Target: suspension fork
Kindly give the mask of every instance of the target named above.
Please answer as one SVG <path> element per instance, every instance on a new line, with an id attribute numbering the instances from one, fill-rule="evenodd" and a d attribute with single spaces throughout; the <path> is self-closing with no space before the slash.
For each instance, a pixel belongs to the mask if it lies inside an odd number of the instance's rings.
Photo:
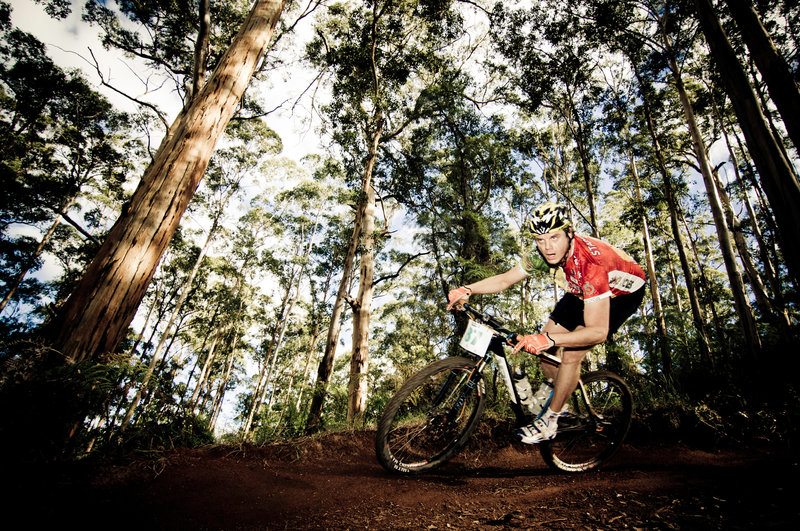
<path id="1" fill-rule="evenodd" d="M 480 376 L 487 363 L 488 352 L 466 376 L 467 380 L 465 385 L 460 392 L 456 400 L 446 413 L 446 418 L 450 421 L 454 420 L 460 417 L 469 395 L 478 383 Z M 464 378 L 452 370 L 440 388 L 429 409 L 429 412 L 436 408 L 445 398 L 450 389 L 457 379 Z"/>
<path id="2" fill-rule="evenodd" d="M 438 406 L 445 397 L 448 391 L 456 380 L 462 377 L 456 371 L 452 370 L 440 387 L 436 395 L 431 403 L 431 408 Z M 470 381 L 468 384 L 473 381 L 476 381 L 473 376 L 477 373 L 482 371 L 486 364 L 484 359 L 483 358 L 469 374 L 467 377 Z M 470 389 L 474 388 L 474 383 L 468 388 Z"/>

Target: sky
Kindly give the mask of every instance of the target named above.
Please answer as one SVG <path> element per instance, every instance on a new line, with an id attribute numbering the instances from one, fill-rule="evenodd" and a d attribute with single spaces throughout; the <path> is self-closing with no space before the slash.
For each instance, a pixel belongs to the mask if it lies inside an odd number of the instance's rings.
<path id="1" fill-rule="evenodd" d="M 82 1 L 73 1 L 73 10 L 68 19 L 61 21 L 52 20 L 40 5 L 31 0 L 11 0 L 13 25 L 34 35 L 47 46 L 47 52 L 56 64 L 65 69 L 79 68 L 93 87 L 107 98 L 121 111 L 136 112 L 136 105 L 127 98 L 108 88 L 101 85 L 99 76 L 91 57 L 95 56 L 107 81 L 136 97 L 157 105 L 166 114 L 168 122 L 172 121 L 180 110 L 182 104 L 170 85 L 158 88 L 151 77 L 148 86 L 144 84 L 146 68 L 143 61 L 128 57 L 115 50 L 105 50 L 101 45 L 96 29 L 81 21 Z M 293 113 L 288 109 L 271 114 L 267 122 L 283 139 L 285 156 L 297 159 L 310 152 L 317 151 L 318 140 L 314 132 L 314 125 L 309 126 L 302 118 L 305 108 Z M 293 67 L 291 76 L 276 76 L 271 87 L 272 94 L 267 93 L 265 97 L 273 101 L 283 101 L 287 94 L 298 94 L 312 76 Z"/>
<path id="2" fill-rule="evenodd" d="M 91 61 L 91 57 L 93 53 L 107 78 L 116 86 L 133 88 L 136 96 L 145 98 L 160 105 L 168 114 L 170 119 L 174 118 L 180 109 L 180 101 L 175 95 L 163 90 L 156 93 L 147 94 L 136 74 L 137 69 L 141 69 L 142 65 L 130 58 L 124 58 L 117 52 L 103 49 L 96 31 L 81 20 L 82 3 L 73 1 L 73 12 L 65 21 L 55 21 L 48 16 L 40 5 L 30 0 L 10 0 L 12 23 L 17 27 L 34 35 L 47 46 L 47 53 L 57 65 L 65 69 L 79 68 L 96 90 L 108 98 L 118 109 L 130 112 L 135 110 L 135 105 L 128 99 L 105 87 L 100 86 L 98 73 Z"/>

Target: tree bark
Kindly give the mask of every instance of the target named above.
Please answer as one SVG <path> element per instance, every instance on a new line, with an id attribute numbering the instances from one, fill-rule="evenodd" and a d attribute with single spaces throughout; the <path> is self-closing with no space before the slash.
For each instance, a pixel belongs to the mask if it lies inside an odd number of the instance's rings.
<path id="1" fill-rule="evenodd" d="M 781 241 L 786 265 L 796 286 L 800 285 L 800 248 L 792 241 L 800 223 L 800 185 L 791 170 L 789 162 L 784 155 L 777 140 L 770 130 L 752 87 L 713 9 L 710 0 L 695 0 L 700 25 L 719 69 L 724 74 L 720 77 L 731 100 L 752 157 L 779 227 L 778 236 Z M 797 120 L 796 114 L 788 119 Z"/>
<path id="2" fill-rule="evenodd" d="M 688 260 L 684 243 L 680 231 L 677 212 L 678 207 L 671 180 L 656 132 L 655 126 L 650 108 L 650 103 L 642 93 L 642 99 L 648 130 L 653 142 L 653 148 L 662 178 L 664 195 L 669 211 L 671 229 L 674 239 L 682 269 L 690 302 L 690 306 L 697 336 L 701 355 L 707 362 L 713 366 L 713 361 L 708 336 L 698 298 L 693 275 Z M 678 305 L 680 309 L 679 293 L 675 290 Z M 640 83 L 642 82 L 636 71 Z"/>
<path id="3" fill-rule="evenodd" d="M 353 225 L 353 233 L 344 261 L 342 276 L 332 310 L 324 353 L 318 369 L 317 378 L 313 394 L 306 425 L 306 433 L 313 433 L 319 430 L 321 422 L 322 409 L 327 393 L 327 388 L 332 372 L 335 355 L 341 329 L 341 319 L 344 308 L 345 299 L 349 286 L 361 232 L 361 228 L 366 208 L 366 200 L 362 197 L 359 201 Z M 371 187 L 371 182 L 365 184 Z"/>
<path id="4" fill-rule="evenodd" d="M 198 32 L 198 36 L 195 42 L 194 61 L 192 76 L 192 85 L 190 93 L 188 95 L 188 102 L 195 95 L 199 93 L 205 78 L 207 60 L 210 37 L 211 16 L 210 15 L 210 0 L 199 0 L 198 5 L 199 10 L 198 17 L 199 23 Z"/>
<path id="5" fill-rule="evenodd" d="M 299 412 L 302 401 L 302 397 L 307 384 L 313 357 L 319 337 L 319 321 L 315 319 L 313 332 L 311 334 L 310 342 L 306 359 L 301 383 L 298 388 L 297 399 L 295 405 L 295 410 Z"/>
<path id="6" fill-rule="evenodd" d="M 200 395 L 203 389 L 206 385 L 207 380 L 210 374 L 212 366 L 217 354 L 217 350 L 216 348 L 224 325 L 220 324 L 216 329 L 207 355 L 200 373 L 198 377 L 196 385 L 192 395 L 189 401 L 189 406 L 191 411 L 195 411 L 199 402 Z"/>
<path id="7" fill-rule="evenodd" d="M 740 31 L 741 36 L 749 49 L 750 54 L 765 82 L 771 99 L 778 110 L 788 133 L 796 149 L 800 151 L 800 97 L 800 92 L 787 63 L 777 50 L 770 36 L 764 27 L 757 13 L 748 0 L 724 0 Z"/>
<path id="8" fill-rule="evenodd" d="M 60 214 L 55 219 L 48 230 L 43 236 L 40 242 L 32 255 L 28 259 L 20 272 L 11 284 L 9 289 L 0 304 L 0 315 L 11 300 L 12 300 L 27 274 L 33 266 L 47 243 L 54 233 L 61 220 Z"/>
<path id="9" fill-rule="evenodd" d="M 642 238 L 645 251 L 646 267 L 650 284 L 650 289 L 656 326 L 656 338 L 661 356 L 661 364 L 664 375 L 669 379 L 672 375 L 672 358 L 667 336 L 666 323 L 659 290 L 652 249 L 649 225 L 646 213 L 643 212 L 641 217 L 642 221 Z M 643 203 L 638 171 L 632 151 L 630 157 L 630 168 L 634 180 L 636 197 L 640 207 Z"/>
<path id="10" fill-rule="evenodd" d="M 266 397 L 267 390 L 272 379 L 277 362 L 277 358 L 283 339 L 297 296 L 292 296 L 292 291 L 299 292 L 299 284 L 303 271 L 302 266 L 299 273 L 294 272 L 289 280 L 281 305 L 281 309 L 278 315 L 278 320 L 275 324 L 266 354 L 267 358 L 261 372 L 258 383 L 254 391 L 253 402 L 242 430 L 243 440 L 247 441 L 251 435 L 254 416 L 261 408 Z M 295 275 L 299 281 L 296 287 L 294 281 Z"/>
<path id="11" fill-rule="evenodd" d="M 148 367 L 145 373 L 137 391 L 122 422 L 122 429 L 124 429 L 130 421 L 145 391 L 154 372 L 155 367 L 160 357 L 167 339 L 171 335 L 171 331 L 175 322 L 183 309 L 183 305 L 191 290 L 196 276 L 200 268 L 202 262 L 214 237 L 218 226 L 219 215 L 213 222 L 201 251 L 196 259 L 192 269 L 185 281 L 184 287 L 169 317 L 163 333 L 154 351 Z"/>
<path id="12" fill-rule="evenodd" d="M 723 258 L 731 285 L 730 285 L 739 319 L 739 323 L 743 332 L 746 346 L 751 356 L 756 357 L 761 346 L 753 315 L 745 294 L 741 275 L 737 267 L 729 230 L 721 207 L 715 179 L 712 173 L 705 145 L 687 92 L 683 83 L 677 62 L 669 44 L 665 30 L 663 36 L 665 46 L 670 64 L 670 68 L 692 141 L 697 161 L 700 167 L 717 232 Z"/>
<path id="13" fill-rule="evenodd" d="M 42 252 L 45 246 L 54 233 L 69 208 L 74 202 L 78 195 L 74 195 L 73 197 L 69 198 L 57 213 L 53 222 L 47 232 L 43 235 L 42 239 L 35 250 L 32 256 L 28 258 L 26 264 L 12 284 L 0 304 L 0 315 L 6 306 L 13 298 L 25 278 L 33 265 Z"/>
<path id="14" fill-rule="evenodd" d="M 68 360 L 101 359 L 114 351 L 133 318 L 161 257 L 168 245 L 205 171 L 212 152 L 235 110 L 270 40 L 286 0 L 257 0 L 238 34 L 201 90 L 178 116 L 143 177 L 136 191 L 68 300 L 45 330 L 52 347 Z"/>
<path id="15" fill-rule="evenodd" d="M 369 360 L 369 327 L 373 294 L 374 266 L 375 190 L 371 186 L 367 192 L 365 216 L 362 230 L 361 241 L 362 252 L 361 257 L 359 289 L 353 311 L 354 316 L 353 325 L 353 345 L 348 393 L 347 423 L 352 424 L 362 417 L 366 408 L 367 392 L 367 379 Z M 374 151 L 370 158 L 367 171 L 371 173 L 375 157 Z M 380 130 L 376 133 L 373 147 L 376 152 L 380 134 Z"/>
<path id="16" fill-rule="evenodd" d="M 565 117 L 569 127 L 573 130 L 573 134 L 581 162 L 582 173 L 586 190 L 586 198 L 589 208 L 590 216 L 590 220 L 592 227 L 592 235 L 597 238 L 600 238 L 599 223 L 597 216 L 596 202 L 590 158 L 589 150 L 585 140 L 586 133 L 585 126 L 581 121 L 572 96 L 571 91 L 568 95 L 570 113 L 574 118 L 574 129 L 570 117 Z"/>

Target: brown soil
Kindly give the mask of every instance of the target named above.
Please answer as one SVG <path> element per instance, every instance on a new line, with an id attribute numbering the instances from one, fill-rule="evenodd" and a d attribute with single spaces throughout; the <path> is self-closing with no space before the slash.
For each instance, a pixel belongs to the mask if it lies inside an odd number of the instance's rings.
<path id="1" fill-rule="evenodd" d="M 565 474 L 548 469 L 535 448 L 478 436 L 459 457 L 436 472 L 412 478 L 388 474 L 376 461 L 373 449 L 374 432 L 347 432 L 297 440 L 292 443 L 262 447 L 228 446 L 189 450 L 181 449 L 109 463 L 83 463 L 35 469 L 26 468 L 19 478 L 3 474 L 12 492 L 1 498 L 9 504 L 3 520 L 27 529 L 47 528 L 158 529 L 502 529 L 506 528 L 585 529 L 790 529 L 797 525 L 800 509 L 793 487 L 798 478 L 798 461 L 790 456 L 759 450 L 730 449 L 707 451 L 676 445 L 665 446 L 628 444 L 603 470 L 581 474 Z"/>

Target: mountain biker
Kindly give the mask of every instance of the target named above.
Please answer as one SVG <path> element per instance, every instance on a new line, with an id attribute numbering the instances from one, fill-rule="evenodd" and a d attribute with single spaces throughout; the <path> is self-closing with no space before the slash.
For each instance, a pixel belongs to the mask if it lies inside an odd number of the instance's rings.
<path id="1" fill-rule="evenodd" d="M 549 351 L 561 357 L 561 367 L 555 367 L 547 363 L 542 364 L 543 371 L 553 386 L 553 393 L 546 411 L 530 424 L 519 429 L 516 434 L 522 443 L 534 444 L 556 437 L 558 417 L 567 412 L 563 409 L 568 398 L 577 387 L 582 359 L 592 347 L 603 342 L 621 326 L 638 308 L 645 294 L 645 275 L 639 265 L 624 252 L 600 240 L 575 233 L 564 206 L 548 202 L 537 207 L 526 226 L 534 235 L 536 245 L 523 255 L 517 265 L 506 272 L 451 290 L 448 295 L 448 310 L 467 301 L 470 295 L 500 292 L 531 275 L 544 260 L 553 273 L 564 272 L 566 294 L 558 301 L 541 333 L 524 336 L 512 351 L 516 353 L 523 349 L 530 353 Z"/>

